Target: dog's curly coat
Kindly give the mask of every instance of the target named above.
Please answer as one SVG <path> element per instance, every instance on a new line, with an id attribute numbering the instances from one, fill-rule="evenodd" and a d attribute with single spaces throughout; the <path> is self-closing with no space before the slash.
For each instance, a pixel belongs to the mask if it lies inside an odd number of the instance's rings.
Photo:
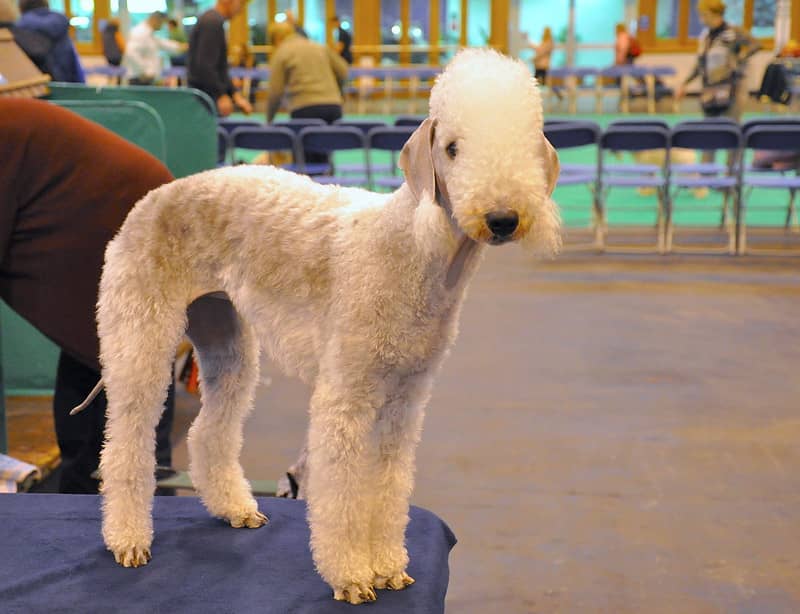
<path id="1" fill-rule="evenodd" d="M 287 371 L 312 385 L 307 493 L 313 555 L 319 573 L 332 586 L 335 598 L 357 603 L 376 599 L 374 588 L 402 588 L 410 583 L 404 537 L 414 470 L 414 454 L 433 377 L 455 338 L 460 306 L 484 245 L 520 240 L 546 254 L 557 250 L 560 238 L 558 213 L 550 197 L 559 170 L 555 153 L 543 136 L 541 102 L 535 81 L 523 64 L 488 50 L 467 50 L 458 54 L 438 79 L 430 97 L 430 115 L 410 139 L 399 160 L 408 182 L 391 195 L 314 184 L 309 178 L 273 168 L 241 166 L 210 171 L 175 181 L 151 192 L 135 206 L 116 238 L 108 245 L 98 304 L 102 375 L 108 398 L 108 425 L 101 463 L 104 541 L 121 565 L 136 566 L 148 562 L 153 534 L 151 510 L 154 487 L 154 431 L 166 393 L 175 349 L 185 332 L 195 345 L 200 367 L 203 408 L 189 431 L 190 474 L 207 510 L 236 527 L 259 527 L 265 523 L 239 464 L 244 419 L 252 405 L 261 345 Z"/>

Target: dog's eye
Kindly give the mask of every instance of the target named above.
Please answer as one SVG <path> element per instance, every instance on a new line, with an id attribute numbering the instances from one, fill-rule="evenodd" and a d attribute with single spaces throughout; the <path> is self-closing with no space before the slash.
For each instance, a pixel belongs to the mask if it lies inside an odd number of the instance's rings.
<path id="1" fill-rule="evenodd" d="M 453 159 L 456 157 L 457 153 L 457 147 L 455 142 L 451 142 L 446 148 L 447 153 L 450 158 Z"/>

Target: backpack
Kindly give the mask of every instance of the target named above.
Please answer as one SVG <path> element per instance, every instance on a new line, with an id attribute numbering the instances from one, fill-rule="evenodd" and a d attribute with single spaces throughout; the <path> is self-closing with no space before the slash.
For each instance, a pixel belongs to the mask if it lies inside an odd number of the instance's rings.
<path id="1" fill-rule="evenodd" d="M 24 28 L 14 27 L 12 30 L 15 42 L 42 73 L 48 74 L 53 76 L 53 67 L 51 53 L 54 43 L 50 38 L 38 32 Z"/>
<path id="2" fill-rule="evenodd" d="M 635 58 L 640 56 L 642 52 L 641 45 L 636 37 L 630 36 L 630 39 L 628 53 L 629 56 Z"/>

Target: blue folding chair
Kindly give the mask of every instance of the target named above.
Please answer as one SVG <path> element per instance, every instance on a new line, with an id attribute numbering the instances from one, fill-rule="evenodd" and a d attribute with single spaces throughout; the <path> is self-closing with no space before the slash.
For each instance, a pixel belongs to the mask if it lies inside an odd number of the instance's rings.
<path id="1" fill-rule="evenodd" d="M 227 130 L 220 126 L 217 126 L 217 166 L 225 166 L 228 162 L 228 155 L 230 147 L 230 136 Z"/>
<path id="2" fill-rule="evenodd" d="M 665 251 L 670 252 L 673 248 L 674 212 L 677 200 L 677 192 L 684 189 L 707 188 L 719 191 L 724 194 L 721 219 L 723 227 L 727 230 L 728 243 L 725 249 L 733 255 L 736 251 L 736 234 L 734 221 L 739 209 L 740 189 L 740 176 L 735 165 L 719 165 L 710 163 L 698 164 L 672 164 L 670 171 L 670 185 L 674 192 L 670 195 L 665 244 Z M 736 123 L 720 122 L 692 122 L 681 122 L 673 128 L 671 136 L 671 147 L 688 149 L 705 152 L 715 152 L 722 150 L 735 152 L 734 161 L 738 156 L 742 142 L 741 131 Z M 732 199 L 733 216 L 729 215 L 729 203 Z M 693 208 L 698 208 L 700 204 L 694 203 Z"/>
<path id="3" fill-rule="evenodd" d="M 398 115 L 395 120 L 394 125 L 395 127 L 409 126 L 418 127 L 425 120 L 427 116 L 423 115 Z"/>
<path id="4" fill-rule="evenodd" d="M 292 163 L 280 165 L 284 169 L 296 172 L 301 172 L 300 155 L 297 137 L 294 132 L 284 127 L 268 125 L 250 126 L 237 128 L 230 134 L 230 147 L 232 162 L 236 165 L 235 154 L 236 149 L 241 149 L 265 152 L 278 152 L 289 151 L 292 156 Z"/>
<path id="5" fill-rule="evenodd" d="M 608 172 L 643 174 L 652 173 L 656 173 L 662 168 L 659 164 L 634 163 L 606 164 L 604 169 Z M 670 127 L 666 121 L 655 119 L 619 119 L 611 122 L 607 128 L 625 127 L 626 126 L 638 128 L 660 128 L 669 131 Z"/>
<path id="6" fill-rule="evenodd" d="M 273 121 L 271 125 L 289 128 L 297 134 L 304 128 L 312 126 L 324 126 L 328 124 L 324 120 L 317 118 L 289 118 L 291 119 L 283 120 Z"/>
<path id="7" fill-rule="evenodd" d="M 361 130 L 356 128 L 344 126 L 311 126 L 301 130 L 298 136 L 301 149 L 304 157 L 308 152 L 323 153 L 331 156 L 331 172 L 327 175 L 312 175 L 313 179 L 319 183 L 349 186 L 368 186 L 372 183 L 366 155 L 366 140 Z M 341 175 L 336 172 L 336 167 L 332 154 L 343 151 L 361 151 L 366 171 L 365 175 Z"/>
<path id="8" fill-rule="evenodd" d="M 403 183 L 404 177 L 397 173 L 397 166 L 395 162 L 395 155 L 402 150 L 405 144 L 416 129 L 414 126 L 395 126 L 391 127 L 378 127 L 371 130 L 367 136 L 367 158 L 371 171 L 370 175 L 372 180 L 371 189 L 376 190 L 377 188 L 396 189 Z M 393 175 L 377 177 L 375 172 L 374 157 L 374 151 L 391 152 Z"/>
<path id="9" fill-rule="evenodd" d="M 559 121 L 544 123 L 544 136 L 557 151 L 560 159 L 565 155 L 569 156 L 568 150 L 587 147 L 595 147 L 593 163 L 576 163 L 560 162 L 561 171 L 558 180 L 557 187 L 578 186 L 586 186 L 592 194 L 592 215 L 590 225 L 594 238 L 592 248 L 602 249 L 604 228 L 603 223 L 603 214 L 597 186 L 598 170 L 597 158 L 599 150 L 597 148 L 602 132 L 600 126 L 594 122 L 588 121 Z M 562 209 L 566 209 L 565 204 L 558 199 Z"/>
<path id="10" fill-rule="evenodd" d="M 379 120 L 351 119 L 347 119 L 343 118 L 335 121 L 333 125 L 353 127 L 361 130 L 366 138 L 371 129 L 378 128 L 387 127 L 387 123 Z M 354 173 L 362 175 L 366 173 L 366 165 L 358 163 L 345 163 L 343 164 L 337 164 L 336 170 L 340 174 Z M 391 172 L 392 168 L 389 164 L 372 164 L 371 171 L 373 174 L 377 172 L 384 173 Z"/>
<path id="11" fill-rule="evenodd" d="M 607 225 L 607 212 L 606 197 L 611 187 L 634 188 L 654 188 L 657 196 L 657 248 L 659 253 L 664 253 L 665 249 L 666 220 L 669 209 L 670 131 L 658 125 L 645 126 L 639 125 L 610 125 L 600 137 L 600 152 L 598 158 L 598 191 L 600 202 L 600 209 L 604 215 L 603 225 L 602 246 L 605 247 L 605 229 Z M 664 150 L 664 166 L 631 164 L 628 169 L 623 165 L 606 166 L 605 161 L 606 152 L 635 152 L 645 150 Z"/>
<path id="12" fill-rule="evenodd" d="M 746 236 L 746 203 L 745 188 L 756 188 L 772 190 L 788 190 L 790 194 L 790 200 L 787 209 L 785 229 L 790 229 L 792 219 L 794 215 L 794 197 L 800 186 L 800 177 L 796 168 L 792 175 L 779 172 L 752 172 L 749 168 L 746 172 L 740 168 L 741 175 L 742 195 L 739 208 L 737 236 L 737 250 L 741 255 L 747 251 Z M 744 151 L 767 150 L 786 152 L 797 152 L 800 148 L 800 122 L 763 124 L 745 126 L 744 137 Z"/>
<path id="13" fill-rule="evenodd" d="M 329 125 L 323 120 L 318 118 L 289 118 L 291 119 L 275 121 L 271 124 L 274 126 L 287 128 L 293 131 L 297 136 L 304 129 L 308 127 L 321 126 L 325 126 Z M 310 175 L 325 175 L 331 173 L 331 166 L 329 162 L 321 162 L 309 163 L 304 157 L 303 161 L 304 167 L 304 173 Z"/>
<path id="14" fill-rule="evenodd" d="M 219 127 L 225 130 L 228 134 L 232 133 L 236 129 L 242 127 L 255 127 L 262 126 L 265 124 L 257 120 L 247 120 L 224 118 L 220 118 L 217 123 Z"/>

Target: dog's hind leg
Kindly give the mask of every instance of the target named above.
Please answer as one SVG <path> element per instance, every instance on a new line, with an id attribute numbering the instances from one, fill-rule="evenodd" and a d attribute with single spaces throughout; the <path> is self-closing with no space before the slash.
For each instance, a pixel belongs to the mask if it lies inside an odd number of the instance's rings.
<path id="1" fill-rule="evenodd" d="M 169 304 L 169 297 L 163 295 L 137 298 L 135 302 L 126 301 L 126 293 L 131 296 L 131 284 L 104 280 L 98 311 L 103 379 L 108 400 L 107 411 L 106 439 L 101 455 L 100 469 L 103 500 L 103 535 L 105 543 L 120 564 L 127 567 L 146 564 L 149 559 L 153 532 L 151 510 L 155 484 L 155 432 L 167 395 L 175 349 L 185 329 L 185 305 L 178 299 Z"/>
<path id="2" fill-rule="evenodd" d="M 188 439 L 191 479 L 209 512 L 215 516 L 226 519 L 234 527 L 258 528 L 268 520 L 259 510 L 239 461 L 243 436 L 243 420 L 252 407 L 254 392 L 258 377 L 258 342 L 253 329 L 236 311 L 233 305 L 224 294 L 202 296 L 193 302 L 187 310 L 189 320 L 188 335 L 195 347 L 199 364 L 202 408 L 190 429 Z"/>

